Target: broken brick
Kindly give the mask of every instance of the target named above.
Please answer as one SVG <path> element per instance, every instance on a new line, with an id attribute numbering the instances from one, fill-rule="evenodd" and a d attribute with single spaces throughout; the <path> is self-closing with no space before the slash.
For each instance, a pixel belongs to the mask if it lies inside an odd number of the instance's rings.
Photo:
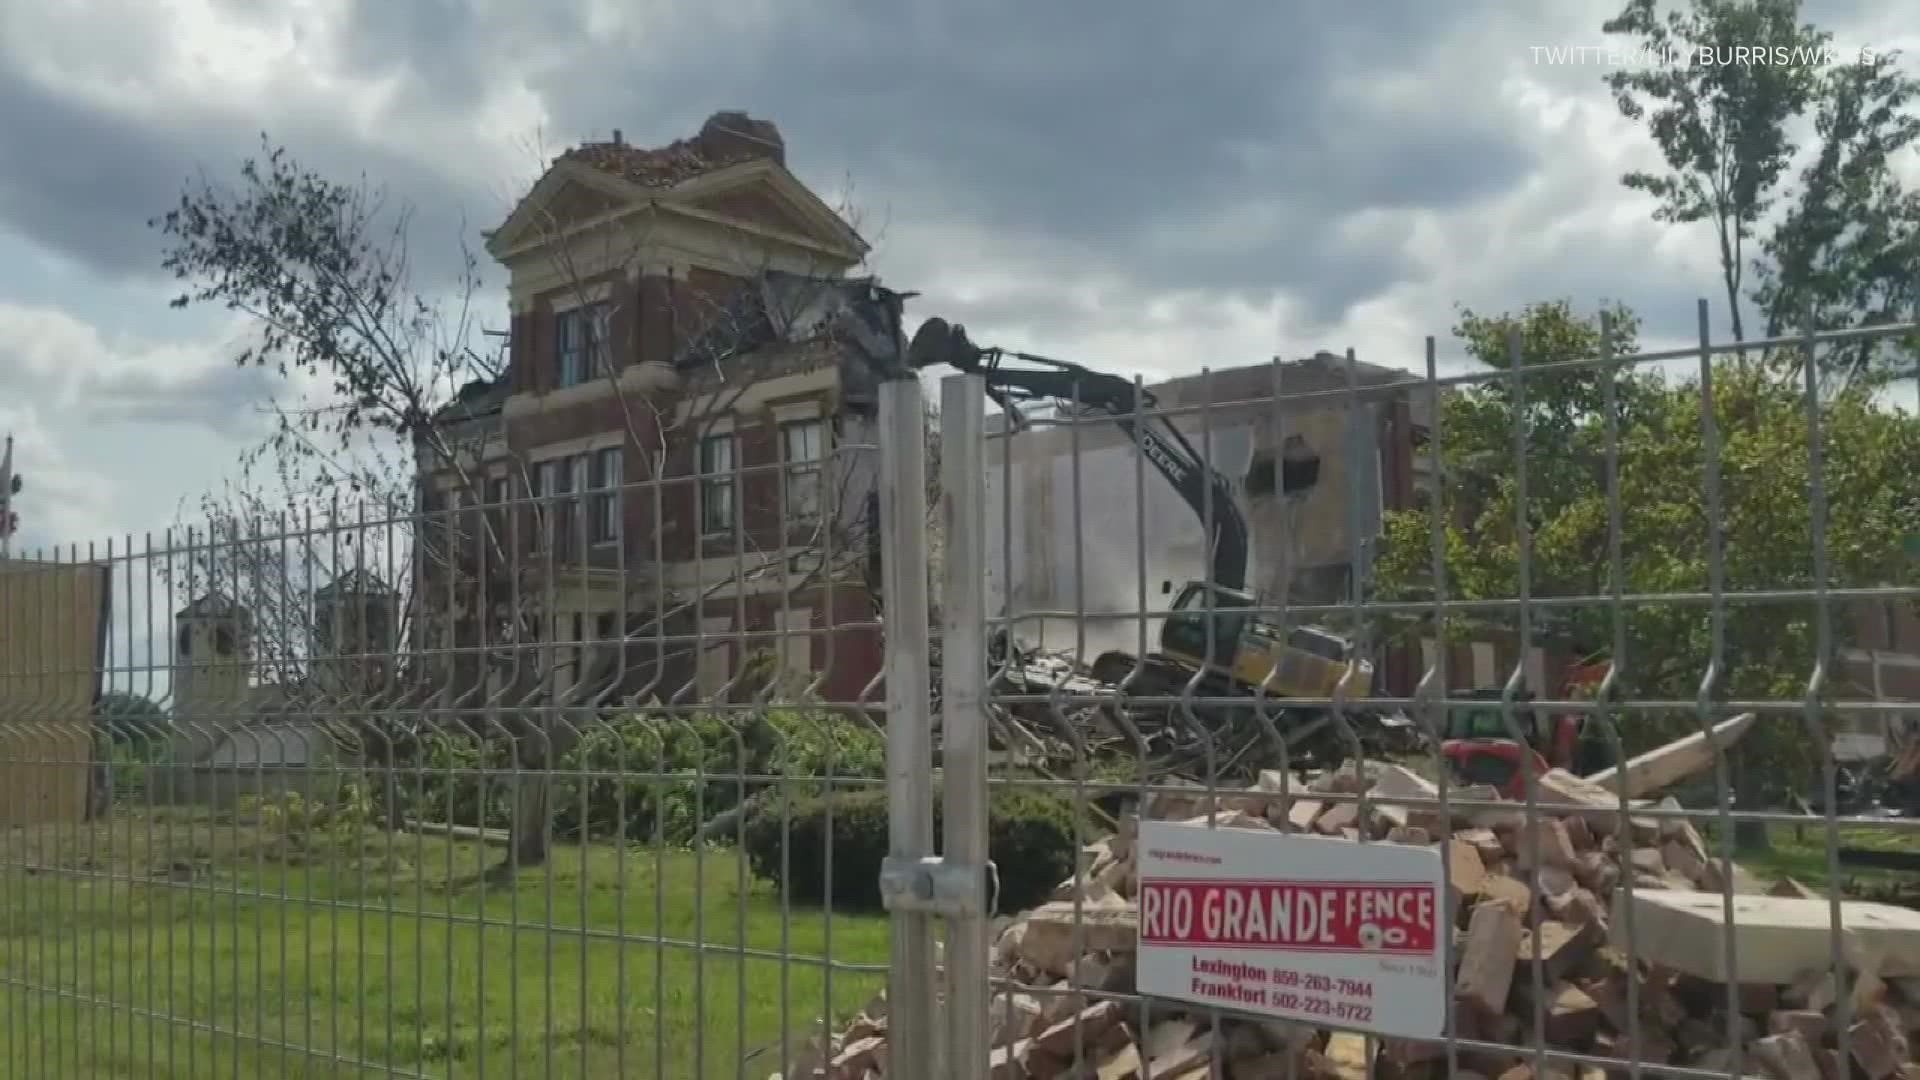
<path id="1" fill-rule="evenodd" d="M 1454 992 L 1462 1000 L 1487 1016 L 1504 1012 L 1512 984 L 1524 929 L 1518 912 L 1501 903 L 1476 905 L 1461 950 Z"/>
<path id="2" fill-rule="evenodd" d="M 1847 1029 L 1854 1061 L 1871 1080 L 1882 1080 L 1895 1074 L 1908 1059 L 1909 1043 L 1905 1034 L 1901 1032 L 1884 1009 L 1873 1009 Z"/>

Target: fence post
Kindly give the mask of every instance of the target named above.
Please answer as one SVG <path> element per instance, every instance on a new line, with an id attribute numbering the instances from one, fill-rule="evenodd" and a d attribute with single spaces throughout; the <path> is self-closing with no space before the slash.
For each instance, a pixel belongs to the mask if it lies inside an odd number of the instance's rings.
<path id="1" fill-rule="evenodd" d="M 985 888 L 984 871 L 988 863 L 987 719 L 984 699 L 986 668 L 985 383 L 980 375 L 952 375 L 941 383 L 941 516 L 945 571 L 942 638 L 942 741 L 945 859 L 966 872 L 978 894 Z M 989 1024 L 988 913 L 985 909 L 962 909 L 951 918 L 946 962 L 948 1034 L 953 1079 L 970 1080 L 988 1075 Z"/>
<path id="2" fill-rule="evenodd" d="M 882 872 L 881 895 L 892 915 L 889 979 L 889 1049 L 893 1061 L 929 1063 L 937 1060 L 933 1020 L 936 989 L 932 909 L 920 901 L 931 900 L 931 879 L 922 868 L 932 855 L 930 660 L 925 442 L 926 430 L 922 385 L 916 376 L 884 380 L 879 389 L 879 470 L 886 662 L 886 765 L 889 817 L 889 857 Z"/>

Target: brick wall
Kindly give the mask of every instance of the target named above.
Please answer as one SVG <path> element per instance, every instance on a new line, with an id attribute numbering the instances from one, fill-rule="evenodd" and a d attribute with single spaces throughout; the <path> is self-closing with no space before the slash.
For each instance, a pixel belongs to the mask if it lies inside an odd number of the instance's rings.
<path id="1" fill-rule="evenodd" d="M 621 367 L 638 362 L 670 362 L 690 336 L 719 320 L 717 312 L 730 293 L 744 286 L 746 278 L 697 267 L 683 274 L 643 274 L 634 282 L 621 270 L 615 270 L 535 296 L 529 310 L 514 315 L 511 322 L 509 382 L 513 393 L 543 393 L 556 387 L 558 378 L 555 309 L 567 307 L 571 296 L 605 287 L 611 304 L 609 335 L 615 365 Z"/>

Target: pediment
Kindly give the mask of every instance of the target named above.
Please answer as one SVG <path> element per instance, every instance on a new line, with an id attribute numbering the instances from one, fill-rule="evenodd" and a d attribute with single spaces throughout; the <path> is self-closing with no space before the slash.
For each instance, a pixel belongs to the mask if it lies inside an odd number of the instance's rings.
<path id="1" fill-rule="evenodd" d="M 836 245 L 845 243 L 845 236 L 837 230 L 824 228 L 816 216 L 806 214 L 779 196 L 768 183 L 756 183 L 739 189 L 687 201 L 687 207 L 728 220 L 809 239 L 823 245 Z"/>
<path id="2" fill-rule="evenodd" d="M 770 162 L 762 160 L 740 164 L 678 185 L 668 200 L 670 205 L 719 224 L 731 224 L 772 235 L 794 239 L 822 251 L 841 255 L 851 264 L 866 254 L 867 244 L 840 215 L 788 171 Z"/>
<path id="3" fill-rule="evenodd" d="M 548 171 L 520 201 L 506 221 L 486 237 L 486 247 L 495 257 L 606 216 L 631 205 L 634 201 L 628 184 L 590 168 L 563 161 Z"/>
<path id="4" fill-rule="evenodd" d="M 578 162 L 562 161 L 549 170 L 518 204 L 506 222 L 486 237 L 487 249 L 497 259 L 512 258 L 547 239 L 625 211 L 651 207 L 809 247 L 852 265 L 865 255 L 868 245 L 834 209 L 781 167 L 762 159 L 728 167 L 664 188 L 645 188 Z"/>
<path id="5" fill-rule="evenodd" d="M 624 205 L 624 201 L 594 187 L 575 181 L 567 184 L 542 207 L 539 216 L 541 226 L 548 231 L 559 232 L 613 212 Z"/>

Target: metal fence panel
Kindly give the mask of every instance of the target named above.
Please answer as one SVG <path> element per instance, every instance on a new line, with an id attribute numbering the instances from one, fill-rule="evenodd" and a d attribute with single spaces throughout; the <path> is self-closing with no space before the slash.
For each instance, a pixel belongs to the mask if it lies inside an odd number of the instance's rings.
<path id="1" fill-rule="evenodd" d="M 769 454 L 778 423 L 674 467 L 638 454 L 519 463 L 463 501 L 426 491 L 417 505 L 242 506 L 203 525 L 7 560 L 0 575 L 0 1013 L 0 1075 L 22 1076 L 1270 1077 L 1912 1076 L 1920 1006 L 1920 918 L 1913 914 L 1916 683 L 1920 441 L 1905 387 L 1862 396 L 1796 359 L 1908 343 L 1913 326 L 1874 327 L 1728 346 L 1707 339 L 1694 347 L 1634 354 L 1608 325 L 1577 355 L 1537 355 L 1516 335 L 1502 367 L 1450 368 L 1430 341 L 1423 376 L 1370 367 L 1352 355 L 1202 374 L 1144 393 L 1139 380 L 1069 386 L 1065 405 L 1015 418 L 985 408 L 991 370 L 946 378 L 934 434 L 917 378 L 882 385 L 877 416 L 845 427 L 819 461 Z M 1181 589 L 1217 576 L 1243 519 L 1247 589 Z M 1178 498 L 1177 474 L 1229 473 Z M 1117 419 L 1166 435 L 1144 452 Z"/>
<path id="2" fill-rule="evenodd" d="M 1545 356 L 1512 325 L 1497 365 L 1443 366 L 1430 338 L 1424 378 L 1337 357 L 1212 373 L 1146 390 L 1083 372 L 1068 399 L 993 431 L 987 495 L 993 616 L 950 635 L 993 635 L 988 706 L 998 751 L 989 789 L 1059 801 L 1080 832 L 1079 856 L 996 930 L 990 978 L 996 1076 L 1891 1076 L 1920 1072 L 1920 930 L 1915 823 L 1892 807 L 1917 759 L 1906 728 L 1920 694 L 1885 685 L 1887 664 L 1920 665 L 1916 565 L 1901 549 L 1919 523 L 1920 485 L 1892 460 L 1920 450 L 1911 390 L 1839 387 L 1823 357 L 1911 341 L 1908 325 L 1714 345 L 1702 303 L 1698 347 L 1624 355 L 1604 318 L 1578 353 Z M 1221 515 L 1250 522 L 1249 593 L 1205 592 L 1179 625 L 1177 584 L 1221 570 Z M 1182 437 L 1233 494 L 1171 499 L 1189 463 L 1155 460 Z M 1883 741 L 1887 758 L 1867 770 L 1835 757 L 1840 732 Z M 1317 443 L 1319 483 L 1288 496 L 1284 481 L 1303 456 L 1296 435 Z M 1421 924 L 1396 924 L 1426 890 L 1433 901 L 1429 953 L 1394 945 L 1419 939 Z M 1299 565 L 1300 532 L 1344 553 L 1344 566 Z M 970 344 L 990 385 L 1020 356 Z M 1300 925 L 1317 897 L 1337 897 L 1375 919 L 1351 925 L 1336 904 Z M 996 830 L 994 856 L 1006 884 L 1013 841 Z"/>
<path id="3" fill-rule="evenodd" d="M 874 430 L 852 418 L 815 459 L 750 449 L 701 469 L 630 454 L 623 476 L 588 455 L 552 466 L 496 458 L 504 481 L 425 492 L 419 505 L 238 506 L 207 524 L 0 561 L 0 754 L 7 830 L 0 838 L 0 1074 L 11 1077 L 476 1076 L 766 1077 L 832 1066 L 850 1016 L 884 1012 L 891 934 L 877 888 L 887 845 L 885 708 L 873 492 Z"/>

